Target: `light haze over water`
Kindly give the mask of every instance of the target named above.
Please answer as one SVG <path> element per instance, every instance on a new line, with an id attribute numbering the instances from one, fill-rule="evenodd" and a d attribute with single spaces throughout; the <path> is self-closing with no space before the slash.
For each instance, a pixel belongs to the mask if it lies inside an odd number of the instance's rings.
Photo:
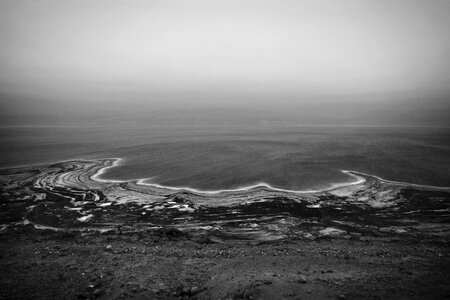
<path id="1" fill-rule="evenodd" d="M 296 189 L 321 188 L 352 179 L 339 171 L 345 169 L 377 175 L 386 179 L 439 186 L 450 186 L 450 0 L 296 0 L 192 1 L 170 0 L 79 0 L 4 0 L 0 4 L 0 167 L 52 162 L 75 158 L 123 157 L 122 165 L 107 171 L 105 178 L 118 179 L 152 178 L 152 182 L 174 186 L 187 186 L 209 190 L 244 186 L 265 181 L 276 187 Z"/>
<path id="2" fill-rule="evenodd" d="M 0 148 L 2 155 L 0 161 L 1 166 L 43 163 L 75 158 L 98 158 L 119 157 L 124 158 L 122 165 L 108 170 L 102 178 L 124 180 L 154 177 L 149 182 L 172 186 L 192 187 L 204 190 L 211 190 L 241 187 L 263 182 L 279 188 L 302 190 L 326 188 L 333 184 L 355 180 L 339 171 L 343 169 L 358 171 L 379 176 L 391 180 L 439 186 L 450 186 L 450 170 L 448 161 L 450 145 L 448 130 L 443 128 L 378 127 L 320 126 L 231 126 L 168 126 L 134 127 L 26 127 L 1 129 L 2 141 Z"/>

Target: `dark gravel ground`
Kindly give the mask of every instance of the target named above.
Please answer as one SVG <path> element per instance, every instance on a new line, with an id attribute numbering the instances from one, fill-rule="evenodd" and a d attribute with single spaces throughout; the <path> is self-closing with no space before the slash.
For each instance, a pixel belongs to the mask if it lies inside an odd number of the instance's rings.
<path id="1" fill-rule="evenodd" d="M 427 242 L 381 238 L 360 239 L 324 238 L 313 240 L 294 240 L 255 244 L 232 241 L 221 243 L 202 242 L 188 236 L 155 232 L 144 236 L 135 234 L 63 233 L 25 229 L 0 234 L 0 299 L 446 299 L 450 298 L 450 257 L 449 244 L 445 242 Z"/>
<path id="2" fill-rule="evenodd" d="M 349 192 L 346 187 L 338 191 L 304 195 L 276 192 L 264 189 L 208 197 L 187 192 L 169 193 L 131 184 L 107 184 L 94 181 L 90 176 L 112 161 L 105 161 L 59 163 L 37 169 L 31 167 L 7 170 L 0 174 L 0 299 L 450 299 L 450 192 L 446 189 L 415 187 L 390 183 L 369 175 L 360 174 L 365 180 L 364 184 Z"/>

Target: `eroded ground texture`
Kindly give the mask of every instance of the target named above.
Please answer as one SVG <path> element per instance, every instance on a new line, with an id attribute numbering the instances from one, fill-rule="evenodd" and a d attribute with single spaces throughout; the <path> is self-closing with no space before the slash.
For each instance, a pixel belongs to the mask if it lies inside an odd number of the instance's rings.
<path id="1" fill-rule="evenodd" d="M 208 194 L 173 190 L 130 182 L 104 182 L 93 179 L 99 171 L 114 164 L 114 159 L 70 161 L 53 164 L 4 170 L 0 170 L 0 298 L 9 299 L 297 299 L 450 299 L 450 193 L 448 189 L 409 185 L 385 181 L 369 175 L 352 172 L 363 182 L 327 191 L 314 193 L 291 193 L 260 187 L 245 191 Z"/>

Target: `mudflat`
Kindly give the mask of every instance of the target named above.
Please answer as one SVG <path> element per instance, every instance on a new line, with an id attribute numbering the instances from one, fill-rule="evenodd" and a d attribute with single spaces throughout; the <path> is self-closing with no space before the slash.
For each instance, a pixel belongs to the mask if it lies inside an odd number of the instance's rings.
<path id="1" fill-rule="evenodd" d="M 1 218 L 0 297 L 7 299 L 37 298 L 42 299 L 272 299 L 442 299 L 450 297 L 449 255 L 450 194 L 448 189 L 386 181 L 377 177 L 351 171 L 358 180 L 348 185 L 329 190 L 300 193 L 271 189 L 265 186 L 258 186 L 250 189 L 209 194 L 141 184 L 137 182 L 109 182 L 96 179 L 103 170 L 114 165 L 115 159 L 67 161 L 53 164 L 1 170 Z"/>

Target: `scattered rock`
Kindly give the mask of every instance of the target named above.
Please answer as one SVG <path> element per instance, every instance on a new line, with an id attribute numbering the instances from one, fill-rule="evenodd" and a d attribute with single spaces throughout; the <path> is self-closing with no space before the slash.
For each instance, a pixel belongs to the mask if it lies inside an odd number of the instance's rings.
<path id="1" fill-rule="evenodd" d="M 329 227 L 326 228 L 321 230 L 320 229 L 319 234 L 322 236 L 337 237 L 346 234 L 346 231 L 340 229 Z"/>
<path id="2" fill-rule="evenodd" d="M 94 216 L 93 214 L 91 214 L 87 215 L 76 219 L 80 222 L 91 222 L 89 221 L 93 220 Z"/>
<path id="3" fill-rule="evenodd" d="M 94 295 L 98 297 L 99 296 L 102 294 L 103 294 L 103 290 L 101 289 L 97 289 L 94 291 Z"/>
<path id="4" fill-rule="evenodd" d="M 190 297 L 202 291 L 203 289 L 196 286 L 190 287 L 181 285 L 180 287 L 179 285 L 173 293 L 174 296 L 185 297 Z"/>
<path id="5" fill-rule="evenodd" d="M 298 279 L 298 282 L 303 283 L 307 283 L 307 281 L 305 277 L 306 276 L 300 275 Z"/>

